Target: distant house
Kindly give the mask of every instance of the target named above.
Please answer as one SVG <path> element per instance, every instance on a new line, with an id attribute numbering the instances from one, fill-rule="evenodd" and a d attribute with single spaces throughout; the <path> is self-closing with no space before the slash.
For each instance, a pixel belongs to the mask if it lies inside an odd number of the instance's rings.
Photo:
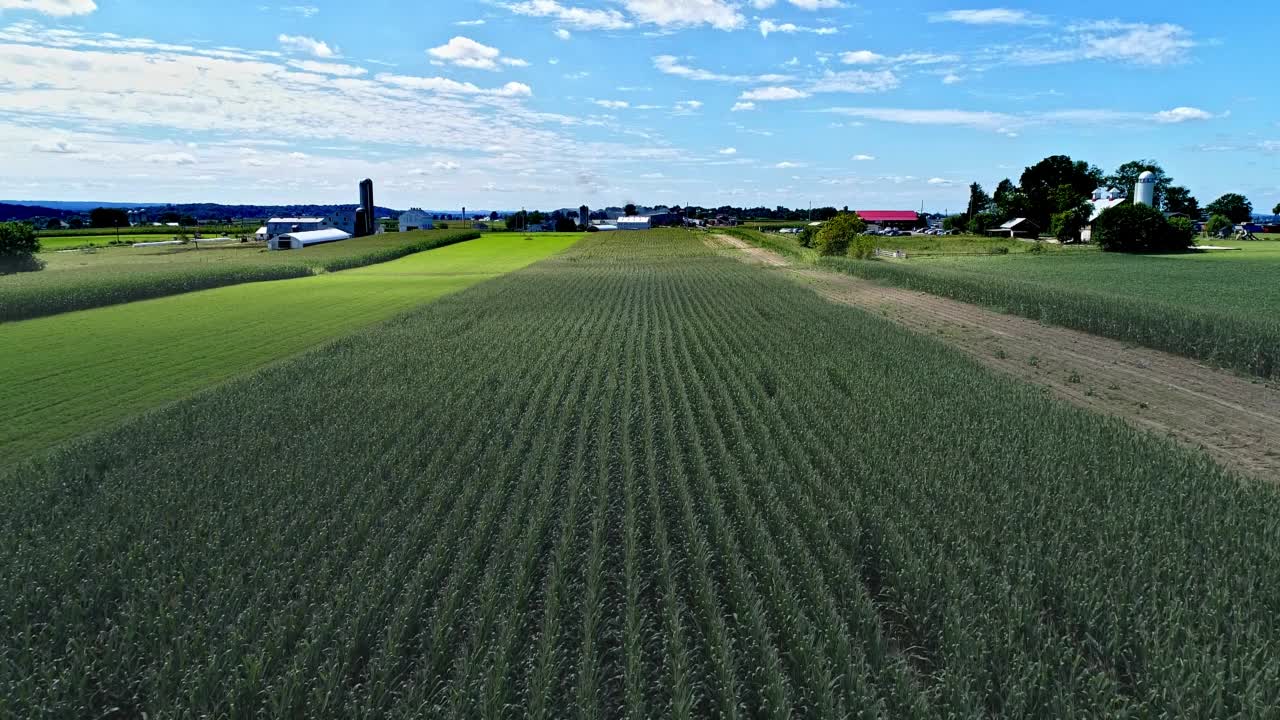
<path id="1" fill-rule="evenodd" d="M 876 210 L 870 211 L 858 210 L 855 214 L 869 225 L 875 225 L 881 228 L 891 228 L 905 230 L 912 230 L 921 224 L 920 214 L 914 211 L 882 211 Z"/>
<path id="2" fill-rule="evenodd" d="M 1028 238 L 1038 238 L 1040 230 L 1038 225 L 1026 218 L 1015 218 L 996 228 L 988 230 L 987 233 L 994 236 L 1007 236 L 1011 238 L 1023 237 Z"/>
<path id="3" fill-rule="evenodd" d="M 262 226 L 254 232 L 255 240 L 262 242 L 267 242 L 270 238 L 267 226 Z"/>

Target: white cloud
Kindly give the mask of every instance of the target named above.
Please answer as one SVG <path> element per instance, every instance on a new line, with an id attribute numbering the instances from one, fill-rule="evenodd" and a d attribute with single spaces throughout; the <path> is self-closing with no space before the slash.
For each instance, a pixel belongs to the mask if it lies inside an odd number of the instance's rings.
<path id="1" fill-rule="evenodd" d="M 999 25 L 1042 26 L 1048 24 L 1048 19 L 1030 13 L 1026 11 L 1002 8 L 978 9 L 956 10 L 929 15 L 929 21 L 934 23 L 945 22 L 958 23 L 972 25 Z"/>
<path id="2" fill-rule="evenodd" d="M 674 110 L 677 114 L 687 115 L 695 112 L 704 106 L 703 102 L 696 100 L 688 100 L 684 101 L 679 101 L 675 103 Z"/>
<path id="3" fill-rule="evenodd" d="M 737 102 L 732 106 L 731 111 L 734 112 L 738 112 L 755 110 L 757 106 L 754 102 Z"/>
<path id="4" fill-rule="evenodd" d="M 832 108 L 830 112 L 856 118 L 911 125 L 942 126 L 956 126 L 987 130 L 995 130 L 1020 123 L 1019 117 L 998 112 L 939 109 L 855 108 Z"/>
<path id="5" fill-rule="evenodd" d="M 307 72 L 347 77 L 354 77 L 367 74 L 367 69 L 345 64 L 305 60 L 303 61 L 289 61 L 288 66 Z"/>
<path id="6" fill-rule="evenodd" d="M 720 150 L 718 154 L 727 156 L 732 155 L 736 155 L 739 151 L 735 148 L 731 147 L 727 147 Z"/>
<path id="7" fill-rule="evenodd" d="M 783 161 L 785 162 L 780 162 L 773 166 L 776 169 L 792 169 L 802 167 L 804 166 L 802 164 L 789 161 Z"/>
<path id="8" fill-rule="evenodd" d="M 963 81 L 962 77 L 954 73 L 947 73 L 942 79 L 942 83 L 946 85 L 950 85 L 957 84 Z"/>
<path id="9" fill-rule="evenodd" d="M 860 64 L 876 64 L 886 61 L 885 56 L 876 53 L 868 50 L 860 50 L 858 51 L 851 51 L 842 53 L 840 57 L 841 61 L 845 64 L 853 65 Z"/>
<path id="10" fill-rule="evenodd" d="M 758 29 L 762 36 L 766 38 L 771 34 L 776 33 L 786 34 L 805 33 L 810 33 L 820 35 L 832 35 L 837 34 L 838 30 L 833 27 L 821 27 L 815 28 L 796 25 L 792 23 L 778 23 L 772 20 L 765 19 L 758 22 Z"/>
<path id="11" fill-rule="evenodd" d="M 624 15 L 616 10 L 601 10 L 564 6 L 554 0 L 528 0 L 504 5 L 508 10 L 520 15 L 536 17 L 549 17 L 582 30 L 620 30 L 629 29 L 634 26 Z"/>
<path id="12" fill-rule="evenodd" d="M 430 49 L 426 52 L 441 64 L 450 64 L 471 69 L 496 70 L 502 65 L 521 67 L 529 66 L 525 60 L 501 57 L 502 53 L 496 48 L 485 45 L 464 36 L 456 36 L 444 45 Z"/>
<path id="13" fill-rule="evenodd" d="M 467 20 L 455 22 L 453 25 L 463 27 L 473 27 L 486 25 L 487 21 L 483 19 L 475 19 L 473 20 Z"/>
<path id="14" fill-rule="evenodd" d="M 83 152 L 83 148 L 65 140 L 48 140 L 44 141 L 38 141 L 32 144 L 32 150 L 36 152 L 54 154 L 78 154 Z"/>
<path id="15" fill-rule="evenodd" d="M 312 5 L 296 5 L 294 6 L 287 6 L 279 8 L 283 11 L 299 15 L 304 18 L 311 18 L 320 13 L 320 8 Z"/>
<path id="16" fill-rule="evenodd" d="M 900 87 L 901 81 L 893 71 L 885 70 L 872 72 L 860 70 L 836 72 L 828 71 L 818 80 L 813 83 L 809 90 L 818 93 L 858 93 L 856 94 L 883 92 Z"/>
<path id="17" fill-rule="evenodd" d="M 867 154 L 860 154 L 853 156 L 852 160 L 862 162 L 869 161 L 873 161 L 877 159 L 875 156 Z"/>
<path id="18" fill-rule="evenodd" d="M 26 10 L 53 16 L 60 17 L 89 14 L 96 10 L 97 6 L 94 0 L 0 0 L 0 10 Z"/>
<path id="19" fill-rule="evenodd" d="M 720 30 L 737 30 L 745 25 L 745 18 L 738 10 L 737 5 L 723 0 L 620 0 L 625 8 L 641 22 L 654 24 L 664 28 L 700 26 L 705 24 Z"/>
<path id="20" fill-rule="evenodd" d="M 697 81 L 705 81 L 741 84 L 786 82 L 792 79 L 788 76 L 772 74 L 760 75 L 735 75 L 719 73 L 689 66 L 685 64 L 677 56 L 667 55 L 661 55 L 653 58 L 654 66 L 662 73 Z"/>
<path id="21" fill-rule="evenodd" d="M 295 36 L 280 34 L 277 41 L 286 49 L 310 54 L 319 58 L 332 58 L 340 56 L 338 51 L 330 46 L 325 42 L 306 36 Z"/>
<path id="22" fill-rule="evenodd" d="M 172 152 L 170 153 L 153 153 L 142 158 L 143 161 L 148 163 L 181 166 L 197 164 L 197 160 L 192 154 L 185 152 Z"/>
<path id="23" fill-rule="evenodd" d="M 562 40 L 567 41 L 571 39 L 572 35 L 570 31 L 564 28 L 558 28 L 555 32 L 556 37 Z"/>
<path id="24" fill-rule="evenodd" d="M 943 178 L 937 177 L 933 177 L 926 182 L 930 185 L 939 186 L 950 186 L 954 184 L 952 181 Z"/>
<path id="25" fill-rule="evenodd" d="M 630 103 L 626 101 L 602 100 L 594 100 L 593 103 L 603 108 L 615 110 L 622 109 L 626 109 L 630 107 Z"/>
<path id="26" fill-rule="evenodd" d="M 739 101 L 783 101 L 801 99 L 809 97 L 809 93 L 785 86 L 770 86 L 746 91 L 739 97 Z"/>
<path id="27" fill-rule="evenodd" d="M 439 77 L 422 77 L 385 74 L 378 74 L 377 80 L 402 87 L 448 95 L 472 95 L 502 97 L 527 97 L 532 95 L 531 87 L 522 83 L 510 82 L 497 89 L 485 89 L 472 84 Z"/>
<path id="28" fill-rule="evenodd" d="M 435 170 L 443 172 L 453 172 L 458 170 L 462 167 L 459 163 L 449 160 L 451 161 L 437 161 L 433 163 L 432 168 Z"/>
<path id="29" fill-rule="evenodd" d="M 1033 65 L 1064 63 L 1091 60 L 1116 61 L 1149 66 L 1171 65 L 1185 61 L 1190 50 L 1198 45 L 1189 30 L 1178 25 L 1107 22 L 1096 22 L 1066 27 L 1065 47 L 1041 47 L 1020 49 L 1010 55 L 1014 63 Z"/>
<path id="30" fill-rule="evenodd" d="M 1154 117 L 1158 122 L 1169 124 L 1175 124 L 1192 121 L 1203 121 L 1213 119 L 1214 115 L 1208 112 L 1198 108 L 1184 106 L 1156 113 Z"/>
<path id="31" fill-rule="evenodd" d="M 840 0 L 788 0 L 790 4 L 798 8 L 811 11 L 821 9 L 839 8 L 844 6 Z"/>

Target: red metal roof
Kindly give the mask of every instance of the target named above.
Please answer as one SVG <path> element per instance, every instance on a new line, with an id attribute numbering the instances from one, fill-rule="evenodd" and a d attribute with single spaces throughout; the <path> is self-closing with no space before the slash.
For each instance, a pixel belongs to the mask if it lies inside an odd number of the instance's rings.
<path id="1" fill-rule="evenodd" d="M 914 222 L 918 221 L 919 216 L 917 212 L 913 211 L 856 211 L 857 215 L 866 222 Z"/>

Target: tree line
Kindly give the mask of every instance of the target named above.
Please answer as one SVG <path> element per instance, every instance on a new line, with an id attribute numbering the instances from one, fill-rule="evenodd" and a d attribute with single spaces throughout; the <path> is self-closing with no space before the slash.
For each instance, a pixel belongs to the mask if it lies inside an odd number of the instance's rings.
<path id="1" fill-rule="evenodd" d="M 964 213 L 948 217 L 944 222 L 944 228 L 979 234 L 1016 218 L 1026 218 L 1062 241 L 1078 242 L 1092 215 L 1091 197 L 1094 190 L 1100 188 L 1119 188 L 1127 194 L 1124 205 L 1132 205 L 1134 189 L 1142 173 L 1151 172 L 1156 176 L 1154 208 L 1168 215 L 1181 215 L 1195 222 L 1218 215 L 1233 224 L 1251 221 L 1253 209 L 1248 199 L 1236 193 L 1226 194 L 1203 208 L 1187 187 L 1177 185 L 1157 161 L 1144 159 L 1127 162 L 1108 175 L 1098 167 L 1065 155 L 1054 155 L 1024 169 L 1017 184 L 1006 178 L 999 183 L 992 195 L 976 182 L 970 186 L 970 198 Z M 1275 211 L 1280 215 L 1280 204 Z"/>

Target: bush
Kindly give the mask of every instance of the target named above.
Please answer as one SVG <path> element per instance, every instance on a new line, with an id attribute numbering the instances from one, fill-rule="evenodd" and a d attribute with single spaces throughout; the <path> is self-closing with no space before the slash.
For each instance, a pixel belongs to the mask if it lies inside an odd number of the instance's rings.
<path id="1" fill-rule="evenodd" d="M 1060 242 L 1064 244 L 1075 243 L 1080 241 L 1082 231 L 1088 220 L 1088 215 L 1078 210 L 1070 210 L 1053 214 L 1051 218 L 1051 234 Z"/>
<path id="2" fill-rule="evenodd" d="M 1191 237 L 1185 237 L 1169 223 L 1162 213 L 1150 206 L 1138 204 L 1126 204 L 1107 209 L 1095 222 L 1093 239 L 1106 252 L 1173 252 L 1186 250 L 1191 244 Z"/>
<path id="3" fill-rule="evenodd" d="M 999 226 L 1002 222 L 996 214 L 983 212 L 976 215 L 971 218 L 968 223 L 967 230 L 970 234 L 977 235 L 984 235 L 988 229 Z"/>
<path id="4" fill-rule="evenodd" d="M 842 256 L 848 253 L 850 245 L 858 239 L 866 230 L 866 224 L 856 215 L 849 213 L 843 213 L 824 223 L 818 231 L 814 240 L 814 246 L 822 256 Z"/>
<path id="5" fill-rule="evenodd" d="M 1217 236 L 1223 229 L 1229 232 L 1234 229 L 1234 225 L 1229 218 L 1222 215 L 1213 215 L 1203 229 L 1210 236 Z"/>
<path id="6" fill-rule="evenodd" d="M 26 223 L 0 223 L 0 273 L 22 272 L 42 269 L 43 265 L 34 255 L 40 250 L 40 240 L 33 227 Z"/>
<path id="7" fill-rule="evenodd" d="M 806 226 L 802 230 L 797 239 L 799 244 L 803 247 L 808 248 L 813 248 L 815 243 L 817 232 L 817 228 L 810 226 Z"/>
<path id="8" fill-rule="evenodd" d="M 848 251 L 849 256 L 854 258 L 863 260 L 870 259 L 875 255 L 875 240 L 870 236 L 863 234 L 858 236 L 851 244 Z"/>
<path id="9" fill-rule="evenodd" d="M 1168 222 L 1172 232 L 1185 243 L 1185 246 L 1190 246 L 1194 244 L 1196 234 L 1194 224 L 1190 219 L 1182 217 L 1168 219 Z"/>
<path id="10" fill-rule="evenodd" d="M 443 230 L 449 230 L 449 223 L 437 223 L 435 226 L 436 229 Z"/>

